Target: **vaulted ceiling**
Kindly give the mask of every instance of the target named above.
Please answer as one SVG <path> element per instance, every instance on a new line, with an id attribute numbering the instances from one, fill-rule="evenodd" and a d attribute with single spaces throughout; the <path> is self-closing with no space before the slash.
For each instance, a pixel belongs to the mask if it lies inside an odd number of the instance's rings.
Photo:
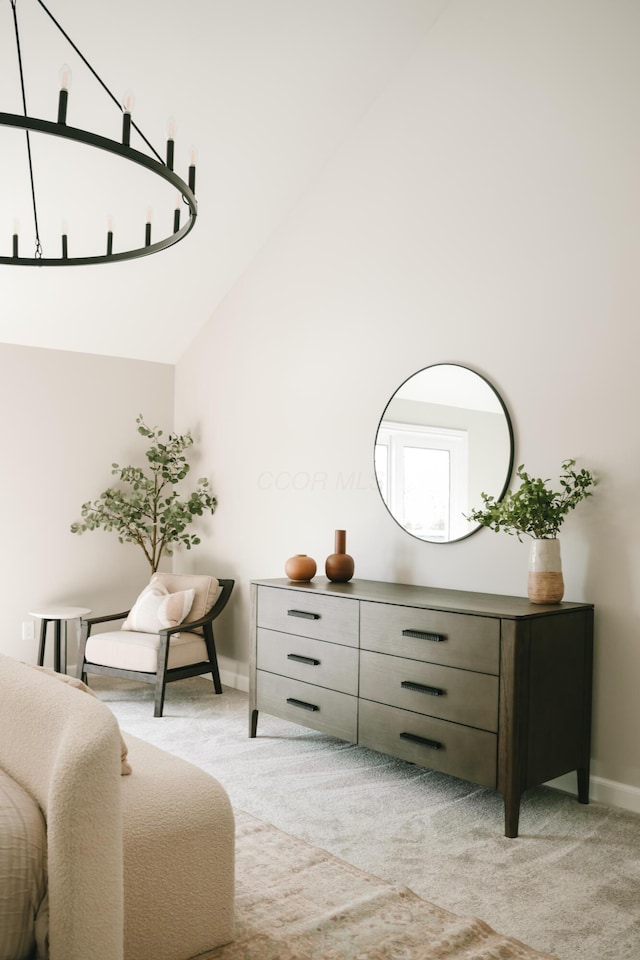
<path id="1" fill-rule="evenodd" d="M 198 212 L 196 227 L 184 241 L 155 255 L 124 263 L 58 268 L 0 265 L 0 342 L 21 344 L 174 363 L 338 148 L 343 144 L 378 97 L 418 51 L 423 38 L 452 0 L 181 0 L 48 0 L 47 7 L 118 100 L 129 90 L 134 95 L 133 120 L 163 157 L 170 118 L 175 119 L 176 171 L 186 178 L 191 150 L 196 151 Z M 104 253 L 108 219 L 113 218 L 114 242 L 142 246 L 146 219 L 151 218 L 154 240 L 170 231 L 176 195 L 118 158 L 36 133 L 31 138 L 40 235 L 45 257 L 59 257 L 62 231 L 68 234 L 70 256 Z M 28 115 L 56 119 L 60 69 L 66 62 L 72 71 L 67 122 L 118 140 L 122 123 L 119 110 L 59 34 L 36 0 L 16 0 Z M 0 127 L 0 255 L 10 256 L 13 232 L 18 231 L 21 255 L 29 256 L 35 245 L 24 133 Z M 0 112 L 22 113 L 11 0 L 0 0 Z M 134 134 L 131 145 L 144 149 Z"/>

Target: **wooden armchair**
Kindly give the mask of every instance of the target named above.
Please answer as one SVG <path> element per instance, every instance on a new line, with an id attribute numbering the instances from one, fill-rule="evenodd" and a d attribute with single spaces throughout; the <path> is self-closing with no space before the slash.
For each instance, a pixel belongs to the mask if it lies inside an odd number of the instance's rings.
<path id="1" fill-rule="evenodd" d="M 88 674 L 108 675 L 155 684 L 154 717 L 162 717 L 166 683 L 204 674 L 211 673 L 216 694 L 222 693 L 212 623 L 224 609 L 230 597 L 235 581 L 204 576 L 157 573 L 130 610 L 82 620 L 77 676 L 86 683 Z M 193 595 L 186 617 L 173 625 L 167 613 L 167 599 L 182 602 L 182 597 Z M 93 626 L 119 620 L 125 621 L 120 629 L 92 634 Z M 158 620 L 149 606 L 159 609 L 164 599 L 164 611 Z"/>

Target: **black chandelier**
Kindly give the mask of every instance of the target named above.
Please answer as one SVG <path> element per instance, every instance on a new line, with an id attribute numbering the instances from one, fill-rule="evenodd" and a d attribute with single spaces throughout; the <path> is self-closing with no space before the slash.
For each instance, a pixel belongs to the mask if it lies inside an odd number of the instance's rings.
<path id="1" fill-rule="evenodd" d="M 120 103 L 42 1 L 35 0 L 122 113 L 122 129 L 121 140 L 114 140 L 77 127 L 67 125 L 68 83 L 63 71 L 59 95 L 57 121 L 52 121 L 29 117 L 27 110 L 22 55 L 16 6 L 17 0 L 9 0 L 12 8 L 23 110 L 22 114 L 0 112 L 0 126 L 25 131 L 27 159 L 32 199 L 35 234 L 35 250 L 33 256 L 21 256 L 19 236 L 16 226 L 12 236 L 12 252 L 10 256 L 0 256 L 0 264 L 23 266 L 67 266 L 116 262 L 138 258 L 156 253 L 179 242 L 193 229 L 197 215 L 197 203 L 195 197 L 195 162 L 192 156 L 188 170 L 188 181 L 183 180 L 174 170 L 174 138 L 170 129 L 164 161 L 132 119 L 130 102 Z M 44 257 L 39 233 L 38 208 L 30 137 L 31 133 L 50 135 L 105 151 L 144 168 L 177 189 L 178 199 L 173 214 L 173 230 L 161 240 L 153 240 L 150 213 L 145 226 L 143 246 L 118 251 L 114 249 L 114 236 L 112 224 L 107 225 L 104 253 L 91 256 L 69 256 L 68 236 L 64 229 L 60 236 L 60 257 Z M 154 156 L 132 148 L 130 143 L 132 127 L 138 134 Z M 181 203 L 186 206 L 186 221 L 181 224 Z"/>

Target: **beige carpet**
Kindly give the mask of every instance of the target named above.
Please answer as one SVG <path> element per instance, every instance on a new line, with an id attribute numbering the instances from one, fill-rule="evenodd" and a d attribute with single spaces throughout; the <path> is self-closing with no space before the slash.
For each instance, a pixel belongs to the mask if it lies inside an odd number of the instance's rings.
<path id="1" fill-rule="evenodd" d="M 237 833 L 236 868 L 236 937 L 233 943 L 205 955 L 201 960 L 387 960 L 536 960 L 549 957 L 495 931 L 476 918 L 461 918 L 421 899 L 407 888 L 394 886 L 354 867 L 243 812 L 236 812 Z"/>

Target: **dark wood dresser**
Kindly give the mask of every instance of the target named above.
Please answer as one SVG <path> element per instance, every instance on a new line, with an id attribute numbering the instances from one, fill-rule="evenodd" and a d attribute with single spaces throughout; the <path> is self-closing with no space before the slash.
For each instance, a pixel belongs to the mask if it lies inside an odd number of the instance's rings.
<path id="1" fill-rule="evenodd" d="M 360 580 L 340 584 L 321 579 L 300 585 L 279 579 L 254 581 L 251 585 L 250 737 L 257 735 L 258 712 L 262 711 L 393 756 L 498 790 L 505 799 L 505 836 L 517 837 L 521 794 L 528 788 L 576 769 L 579 801 L 588 803 L 591 712 L 593 605 L 584 603 L 534 604 L 523 598 Z"/>

